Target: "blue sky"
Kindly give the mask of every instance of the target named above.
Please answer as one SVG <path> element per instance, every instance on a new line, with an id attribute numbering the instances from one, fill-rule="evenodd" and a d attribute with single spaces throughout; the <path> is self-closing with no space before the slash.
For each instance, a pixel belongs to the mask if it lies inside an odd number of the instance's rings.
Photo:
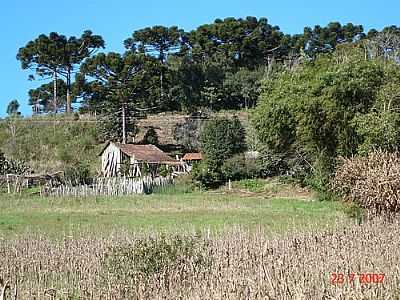
<path id="1" fill-rule="evenodd" d="M 54 31 L 67 35 L 80 35 L 85 29 L 90 29 L 96 34 L 102 35 L 106 42 L 106 51 L 123 51 L 122 42 L 136 30 L 147 26 L 158 25 L 176 25 L 186 30 L 191 30 L 202 24 L 213 22 L 216 18 L 253 16 L 262 17 L 267 17 L 271 24 L 278 25 L 286 33 L 300 33 L 305 26 L 324 25 L 331 21 L 338 21 L 342 23 L 351 22 L 364 25 L 366 30 L 373 28 L 380 29 L 387 25 L 400 25 L 400 1 L 392 0 L 375 1 L 369 0 L 340 0 L 332 1 L 312 0 L 308 1 L 272 0 L 200 0 L 194 1 L 172 0 L 147 0 L 143 1 L 127 0 L 61 0 L 57 1 L 43 0 L 6 0 L 1 4 L 0 13 L 0 31 L 1 35 L 0 50 L 0 116 L 4 116 L 7 105 L 12 99 L 18 99 L 21 105 L 21 110 L 26 116 L 32 112 L 27 104 L 28 98 L 27 93 L 29 89 L 44 83 L 43 81 L 30 82 L 27 80 L 29 72 L 23 71 L 15 57 L 18 49 L 42 33 L 47 34 Z"/>

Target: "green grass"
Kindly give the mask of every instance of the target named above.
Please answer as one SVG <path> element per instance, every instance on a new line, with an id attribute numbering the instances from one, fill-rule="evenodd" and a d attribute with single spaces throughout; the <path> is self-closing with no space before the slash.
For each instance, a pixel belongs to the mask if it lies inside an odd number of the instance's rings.
<path id="1" fill-rule="evenodd" d="M 181 231 L 210 229 L 215 230 L 222 230 L 237 226 L 248 228 L 263 227 L 272 232 L 281 232 L 310 225 L 317 225 L 333 224 L 339 219 L 345 219 L 344 209 L 339 202 L 310 202 L 292 199 L 268 198 L 261 195 L 248 197 L 237 195 L 231 195 L 200 192 L 173 195 L 169 194 L 138 195 L 130 197 L 114 198 L 105 198 L 55 199 L 27 196 L 11 197 L 6 195 L 0 196 L 0 235 L 7 236 L 32 232 L 44 233 L 52 236 L 71 235 L 87 231 L 98 234 L 108 234 L 115 230 L 142 231 L 154 230 L 159 231 Z"/>

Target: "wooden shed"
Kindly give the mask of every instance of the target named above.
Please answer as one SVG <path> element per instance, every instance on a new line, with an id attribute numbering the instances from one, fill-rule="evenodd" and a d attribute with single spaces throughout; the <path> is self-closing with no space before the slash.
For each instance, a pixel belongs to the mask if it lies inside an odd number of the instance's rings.
<path id="1" fill-rule="evenodd" d="M 187 153 L 183 156 L 182 160 L 184 163 L 184 168 L 185 172 L 191 172 L 195 163 L 200 162 L 203 158 L 201 153 Z"/>
<path id="2" fill-rule="evenodd" d="M 133 177 L 139 177 L 147 175 L 157 176 L 161 169 L 166 169 L 172 172 L 179 171 L 182 166 L 182 163 L 173 159 L 157 147 L 153 145 L 122 144 L 118 143 L 109 142 L 104 148 L 100 154 L 102 163 L 102 172 L 104 177 L 115 177 L 123 175 L 127 175 Z"/>
<path id="3" fill-rule="evenodd" d="M 203 158 L 201 153 L 187 153 L 183 156 L 182 160 L 188 163 L 191 163 L 201 161 Z"/>

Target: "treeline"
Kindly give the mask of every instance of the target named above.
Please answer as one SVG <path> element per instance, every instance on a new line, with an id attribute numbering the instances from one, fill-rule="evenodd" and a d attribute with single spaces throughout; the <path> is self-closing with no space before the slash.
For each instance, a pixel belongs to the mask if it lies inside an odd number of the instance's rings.
<path id="1" fill-rule="evenodd" d="M 373 30 L 365 33 L 362 25 L 331 23 L 324 27 L 318 26 L 305 28 L 302 34 L 290 35 L 283 33 L 278 26 L 271 25 L 266 18 L 248 17 L 244 19 L 228 18 L 200 26 L 191 32 L 187 32 L 177 27 L 154 26 L 136 31 L 123 42 L 126 49 L 125 53 L 95 53 L 105 48 L 106 43 L 101 36 L 86 30 L 80 37 L 68 37 L 57 33 L 43 34 L 19 50 L 17 56 L 23 69 L 33 69 L 32 80 L 37 76 L 53 80 L 29 92 L 29 101 L 34 113 L 63 112 L 70 112 L 72 103 L 80 103 L 79 107 L 81 111 L 102 113 L 108 115 L 125 114 L 128 120 L 145 109 L 153 112 L 168 111 L 194 111 L 204 107 L 214 110 L 255 107 L 260 91 L 259 81 L 275 70 L 285 68 L 292 69 L 302 62 L 314 59 L 318 54 L 334 51 L 338 44 L 354 43 L 377 36 L 380 32 Z M 385 28 L 382 32 L 391 32 L 399 34 L 400 29 L 395 26 Z"/>
<path id="2" fill-rule="evenodd" d="M 337 46 L 336 50 L 329 54 L 319 55 L 316 59 L 304 62 L 294 70 L 285 70 L 273 73 L 261 81 L 261 94 L 256 107 L 251 112 L 251 123 L 247 131 L 252 128 L 256 131 L 256 140 L 245 138 L 244 130 L 238 120 L 217 119 L 207 122 L 200 135 L 201 148 L 205 158 L 194 170 L 193 177 L 204 186 L 209 187 L 219 186 L 230 179 L 235 180 L 260 177 L 282 176 L 313 188 L 324 198 L 336 197 L 336 191 L 366 208 L 373 208 L 377 210 L 400 211 L 400 205 L 396 197 L 400 191 L 397 178 L 399 173 L 400 126 L 400 36 L 384 33 L 371 40 L 360 43 L 349 43 Z M 255 152 L 246 152 L 246 150 L 258 150 Z"/>
<path id="3" fill-rule="evenodd" d="M 349 158 L 367 155 L 377 150 L 391 152 L 399 151 L 400 144 L 400 37 L 387 34 L 367 43 L 342 45 L 331 54 L 322 56 L 311 62 L 306 63 L 294 72 L 283 72 L 262 83 L 263 91 L 260 98 L 260 102 L 253 114 L 252 121 L 262 145 L 261 153 L 276 175 L 288 174 L 323 192 L 328 192 L 330 181 L 335 172 L 341 157 Z M 360 174 L 361 170 L 353 171 Z"/>

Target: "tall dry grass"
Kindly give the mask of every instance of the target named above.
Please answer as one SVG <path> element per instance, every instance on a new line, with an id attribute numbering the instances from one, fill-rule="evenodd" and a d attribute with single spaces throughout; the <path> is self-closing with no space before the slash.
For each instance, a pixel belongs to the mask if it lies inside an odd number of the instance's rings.
<path id="1" fill-rule="evenodd" d="M 362 207 L 378 214 L 383 213 L 396 213 L 400 212 L 400 153 L 392 153 L 379 151 L 369 153 L 367 157 L 358 157 L 347 159 L 343 159 L 341 165 L 337 170 L 333 182 L 333 189 L 345 200 L 357 203 Z"/>
<path id="2" fill-rule="evenodd" d="M 302 233 L 291 233 L 283 237 L 268 237 L 263 231 L 251 232 L 237 229 L 222 235 L 214 236 L 208 233 L 188 235 L 152 235 L 119 233 L 105 238 L 86 235 L 79 238 L 66 237 L 56 241 L 37 236 L 22 237 L 15 240 L 0 240 L 0 275 L 11 282 L 12 292 L 16 285 L 19 299 L 398 299 L 400 295 L 399 287 L 400 279 L 399 265 L 400 259 L 400 221 L 375 220 L 361 226 L 355 225 L 348 227 Z M 333 285 L 330 281 L 332 272 L 345 273 L 384 273 L 386 277 L 383 284 L 361 284 L 357 279 L 352 283 Z"/>

